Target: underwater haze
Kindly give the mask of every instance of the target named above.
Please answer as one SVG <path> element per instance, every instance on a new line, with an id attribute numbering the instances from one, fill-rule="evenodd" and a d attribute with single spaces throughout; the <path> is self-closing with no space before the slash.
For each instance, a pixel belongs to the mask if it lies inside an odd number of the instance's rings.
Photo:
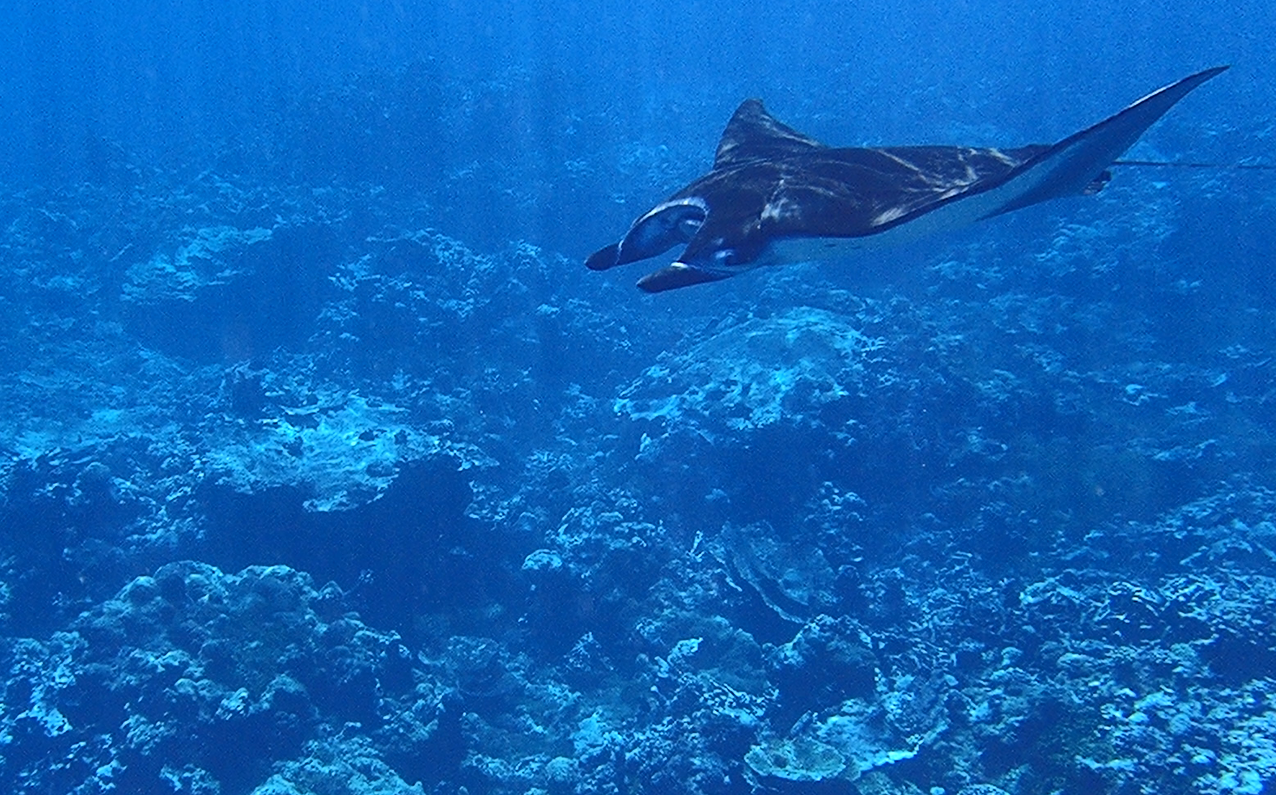
<path id="1" fill-rule="evenodd" d="M 55 0 L 0 5 L 0 674 L 0 792 L 225 795 L 537 794 L 1160 795 L 1276 792 L 1276 454 L 1276 4 L 1243 2 L 813 2 L 242 2 Z M 906 245 L 831 262 L 793 264 L 654 296 L 633 287 L 644 265 L 592 273 L 584 259 L 712 166 L 719 137 L 740 102 L 756 96 L 783 123 L 834 146 L 954 145 L 1009 148 L 1060 141 L 1182 77 L 1219 64 L 1232 67 L 1176 104 L 1125 156 L 1164 165 L 1118 165 L 1097 194 L 1059 199 Z"/>

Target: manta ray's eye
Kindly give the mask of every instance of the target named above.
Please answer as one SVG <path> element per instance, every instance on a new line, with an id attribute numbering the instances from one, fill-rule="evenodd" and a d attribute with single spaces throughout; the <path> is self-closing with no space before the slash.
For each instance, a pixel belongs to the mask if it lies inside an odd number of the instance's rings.
<path id="1" fill-rule="evenodd" d="M 725 267 L 729 267 L 735 263 L 736 259 L 736 250 L 727 248 L 715 251 L 712 256 L 715 265 Z"/>

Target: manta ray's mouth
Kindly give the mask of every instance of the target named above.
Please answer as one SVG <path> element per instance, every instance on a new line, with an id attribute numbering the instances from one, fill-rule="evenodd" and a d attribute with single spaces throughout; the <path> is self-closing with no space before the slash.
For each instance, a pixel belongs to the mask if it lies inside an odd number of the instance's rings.
<path id="1" fill-rule="evenodd" d="M 730 277 L 733 273 L 713 273 L 696 266 L 679 261 L 659 270 L 646 274 L 637 283 L 638 288 L 648 293 L 657 293 L 688 286 L 721 280 Z"/>

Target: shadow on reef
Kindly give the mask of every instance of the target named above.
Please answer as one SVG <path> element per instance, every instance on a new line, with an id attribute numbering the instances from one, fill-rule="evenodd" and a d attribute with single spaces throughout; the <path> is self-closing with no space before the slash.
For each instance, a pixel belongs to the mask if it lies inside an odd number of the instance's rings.
<path id="1" fill-rule="evenodd" d="M 239 230 L 226 227 L 203 228 L 190 239 L 175 243 L 130 268 L 123 287 L 124 313 L 127 329 L 143 344 L 169 354 L 201 362 L 236 361 L 280 347 L 291 349 L 305 342 L 315 330 L 320 308 L 333 291 L 328 274 L 341 255 L 341 242 L 331 226 L 308 224 Z"/>
<path id="2" fill-rule="evenodd" d="M 89 602 L 107 597 L 119 584 L 155 565 L 159 560 L 145 554 L 132 555 L 134 538 L 149 517 L 145 498 L 135 490 L 123 486 L 114 473 L 129 470 L 130 447 L 126 442 L 111 456 L 98 455 L 96 450 L 56 450 L 15 464 L 3 472 L 4 494 L 0 502 L 0 546 L 4 551 L 0 564 L 5 573 L 4 599 L 0 611 L 12 632 L 39 633 L 78 613 Z"/>
<path id="3" fill-rule="evenodd" d="M 205 488 L 201 498 L 210 522 L 200 558 L 225 570 L 236 571 L 251 565 L 283 565 L 312 574 L 318 582 L 335 581 L 348 595 L 349 601 L 375 624 L 411 636 L 415 622 L 424 614 L 442 609 L 470 606 L 508 594 L 510 573 L 495 568 L 491 562 L 503 556 L 489 546 L 500 542 L 475 536 L 473 522 L 464 514 L 472 495 L 466 478 L 448 459 L 406 465 L 384 497 L 346 511 L 316 512 L 303 507 L 310 495 L 295 486 L 279 486 L 245 494 L 220 485 Z"/>

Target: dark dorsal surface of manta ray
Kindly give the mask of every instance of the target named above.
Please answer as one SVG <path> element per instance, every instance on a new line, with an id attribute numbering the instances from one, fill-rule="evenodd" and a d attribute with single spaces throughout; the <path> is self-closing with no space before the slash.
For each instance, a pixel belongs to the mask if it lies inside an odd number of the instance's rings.
<path id="1" fill-rule="evenodd" d="M 637 287 L 653 293 L 727 278 L 760 266 L 835 258 L 852 250 L 891 245 L 942 230 L 953 229 L 1058 197 L 1095 193 L 1109 180 L 1108 167 L 1132 146 L 1146 130 L 1187 94 L 1229 67 L 1219 66 L 1193 74 L 1144 97 L 1118 113 L 1053 145 L 1030 145 L 1007 149 L 940 146 L 833 148 L 802 134 L 771 117 L 757 98 L 743 101 L 729 122 L 718 146 L 712 169 L 636 220 L 622 240 L 597 251 L 585 263 L 596 271 L 654 257 L 680 244 L 686 247 L 675 263 L 642 277 Z"/>

